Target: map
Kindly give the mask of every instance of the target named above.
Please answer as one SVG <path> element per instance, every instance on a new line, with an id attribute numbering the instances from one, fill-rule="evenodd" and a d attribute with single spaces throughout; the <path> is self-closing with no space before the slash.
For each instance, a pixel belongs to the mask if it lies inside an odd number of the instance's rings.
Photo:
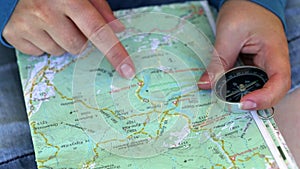
<path id="1" fill-rule="evenodd" d="M 206 6 L 201 2 L 190 2 L 186 3 L 146 7 L 129 10 L 124 10 L 115 12 L 127 29 L 117 35 L 135 63 L 136 75 L 131 79 L 125 79 L 120 76 L 100 52 L 91 44 L 79 55 L 65 54 L 61 56 L 51 56 L 46 54 L 39 57 L 29 56 L 17 51 L 18 61 L 28 117 L 30 125 L 38 168 L 68 169 L 73 168 L 91 169 L 95 168 L 104 169 L 175 169 L 260 168 L 278 168 L 275 160 L 251 115 L 224 111 L 211 90 L 199 90 L 197 84 L 200 77 L 205 71 L 210 59 L 213 48 L 214 35 L 209 19 Z M 283 140 L 277 139 L 276 144 L 282 156 L 290 168 L 292 168 L 288 162 L 291 158 Z M 267 126 L 274 139 L 281 138 L 275 123 L 270 119 Z"/>

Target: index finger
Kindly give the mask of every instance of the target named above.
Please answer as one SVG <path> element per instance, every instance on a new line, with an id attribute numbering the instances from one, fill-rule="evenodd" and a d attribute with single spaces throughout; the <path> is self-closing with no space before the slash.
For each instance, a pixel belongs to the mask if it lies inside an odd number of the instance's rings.
<path id="1" fill-rule="evenodd" d="M 90 41 L 102 52 L 117 71 L 122 76 L 126 78 L 132 78 L 135 73 L 134 65 L 123 45 L 122 45 L 117 37 L 114 32 L 106 22 L 105 20 L 93 5 L 88 1 L 76 0 L 78 1 L 66 1 L 67 8 L 66 13 L 67 15 Z"/>

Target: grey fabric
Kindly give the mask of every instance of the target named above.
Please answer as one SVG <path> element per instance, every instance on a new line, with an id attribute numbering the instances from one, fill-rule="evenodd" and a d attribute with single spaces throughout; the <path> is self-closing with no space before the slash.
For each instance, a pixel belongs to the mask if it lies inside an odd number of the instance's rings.
<path id="1" fill-rule="evenodd" d="M 292 86 L 290 92 L 291 92 L 300 87 L 300 1 L 298 0 L 289 0 L 287 3 L 287 7 L 285 11 L 286 18 L 287 24 L 287 29 L 286 31 L 289 44 L 290 57 L 292 74 Z"/>
<path id="2" fill-rule="evenodd" d="M 9 49 L 2 46 L 0 46 L 0 169 L 32 169 L 36 168 L 35 160 L 31 137 L 29 127 L 27 116 L 24 105 L 22 90 L 20 82 L 16 60 L 13 49 Z"/>

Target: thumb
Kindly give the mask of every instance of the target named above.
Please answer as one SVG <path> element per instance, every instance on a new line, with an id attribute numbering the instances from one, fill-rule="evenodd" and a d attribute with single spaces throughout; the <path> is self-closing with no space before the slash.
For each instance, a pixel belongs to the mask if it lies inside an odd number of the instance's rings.
<path id="1" fill-rule="evenodd" d="M 218 76 L 219 76 L 226 71 L 233 67 L 236 61 L 242 47 L 242 38 L 237 35 L 227 28 L 221 28 L 224 26 L 220 25 L 217 28 L 217 32 L 215 44 L 215 49 L 212 54 L 212 57 L 210 63 L 207 67 L 206 70 L 201 77 L 198 84 L 199 88 L 204 89 L 210 89 L 214 83 L 214 82 Z M 234 33 L 236 36 L 233 37 Z"/>

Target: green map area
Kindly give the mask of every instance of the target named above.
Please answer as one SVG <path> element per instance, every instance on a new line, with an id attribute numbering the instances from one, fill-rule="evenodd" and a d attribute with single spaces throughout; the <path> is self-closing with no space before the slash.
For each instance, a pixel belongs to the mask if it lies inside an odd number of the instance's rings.
<path id="1" fill-rule="evenodd" d="M 127 29 L 117 35 L 129 53 L 136 66 L 136 76 L 129 80 L 121 78 L 105 58 L 91 43 L 84 52 L 78 55 L 48 56 L 34 57 L 18 53 L 18 60 L 26 105 L 36 156 L 36 160 L 39 168 L 53 168 L 57 169 L 70 168 L 129 169 L 146 169 L 150 168 L 171 169 L 190 168 L 188 169 L 223 168 L 272 168 L 276 166 L 274 159 L 250 114 L 238 114 L 222 111 L 212 92 L 198 89 L 197 83 L 209 62 L 214 36 L 204 11 L 199 2 L 140 8 L 131 10 L 116 11 L 116 13 Z"/>

